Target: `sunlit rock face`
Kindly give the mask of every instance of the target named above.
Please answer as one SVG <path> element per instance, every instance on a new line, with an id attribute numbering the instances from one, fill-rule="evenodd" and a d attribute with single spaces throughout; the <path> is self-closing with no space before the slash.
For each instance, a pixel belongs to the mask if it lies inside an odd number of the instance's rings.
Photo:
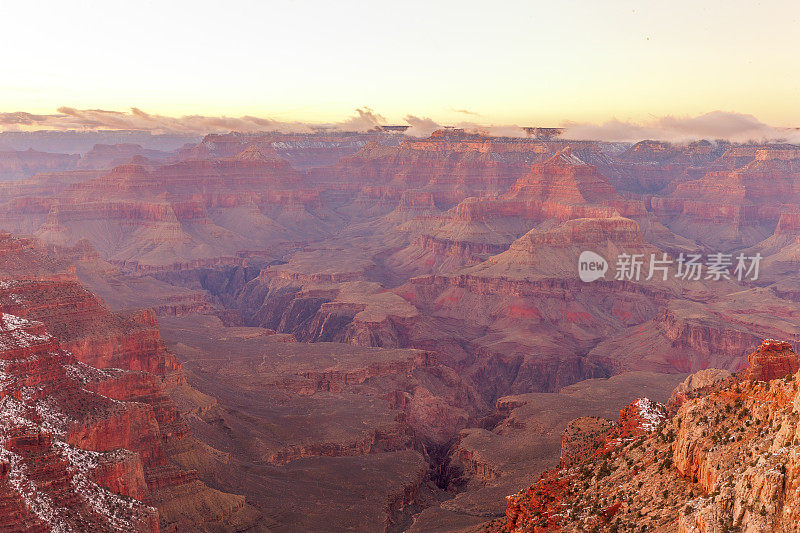
<path id="1" fill-rule="evenodd" d="M 579 525 L 606 528 L 613 524 L 675 528 L 679 531 L 711 531 L 739 526 L 748 530 L 797 531 L 800 503 L 795 492 L 800 482 L 796 444 L 800 428 L 797 423 L 798 384 L 800 360 L 789 343 L 767 339 L 749 358 L 749 364 L 739 375 L 724 377 L 706 370 L 689 378 L 672 393 L 679 401 L 666 406 L 640 399 L 621 412 L 618 424 L 580 418 L 569 425 L 563 437 L 562 462 L 557 469 L 546 472 L 534 486 L 509 497 L 505 523 L 506 531 L 522 531 L 532 527 L 573 529 Z"/>
<path id="2" fill-rule="evenodd" d="M 760 347 L 748 357 L 747 369 L 742 373 L 743 378 L 761 381 L 767 381 L 792 375 L 796 373 L 800 367 L 800 363 L 791 343 L 769 339 L 764 341 Z"/>

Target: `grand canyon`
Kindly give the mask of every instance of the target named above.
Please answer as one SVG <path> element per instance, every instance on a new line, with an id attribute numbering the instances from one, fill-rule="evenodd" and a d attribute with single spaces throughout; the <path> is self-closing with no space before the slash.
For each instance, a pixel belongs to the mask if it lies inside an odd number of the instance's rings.
<path id="1" fill-rule="evenodd" d="M 367 131 L 208 134 L 196 139 L 151 139 L 159 148 L 133 143 L 95 144 L 76 154 L 22 148 L 1 153 L 0 196 L 0 528 L 11 531 L 526 531 L 641 528 L 669 531 L 796 530 L 798 511 L 796 348 L 800 342 L 800 147 L 786 143 L 573 141 L 556 132 L 503 137 L 444 127 L 423 138 L 380 126 Z M 729 253 L 728 276 L 678 276 L 678 258 Z M 578 277 L 579 257 L 587 249 L 608 260 L 606 275 L 590 283 Z M 641 276 L 619 275 L 617 257 L 645 257 Z M 759 274 L 734 275 L 735 258 L 760 256 Z M 650 256 L 671 262 L 673 271 L 648 277 Z M 29 134 L 27 142 L 51 148 L 60 135 Z"/>
<path id="2" fill-rule="evenodd" d="M 133 2 L 114 0 L 1 0 L 0 29 L 0 533 L 800 533 L 800 68 L 800 4 L 797 0 L 729 1 L 372 0 L 260 0 Z"/>

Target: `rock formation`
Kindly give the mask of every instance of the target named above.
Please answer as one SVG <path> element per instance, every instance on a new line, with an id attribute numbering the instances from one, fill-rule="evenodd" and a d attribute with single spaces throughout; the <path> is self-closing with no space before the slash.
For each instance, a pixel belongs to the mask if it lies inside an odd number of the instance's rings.
<path id="1" fill-rule="evenodd" d="M 627 460 L 616 460 L 622 447 L 641 471 L 644 523 L 677 520 L 675 501 L 654 486 L 669 479 L 666 456 L 705 483 L 711 472 L 693 448 L 678 459 L 666 448 L 676 411 L 725 391 L 735 370 L 750 394 L 796 370 L 788 344 L 764 345 L 748 362 L 746 356 L 767 337 L 798 344 L 800 228 L 796 146 L 697 142 L 684 145 L 650 141 L 623 143 L 494 137 L 447 128 L 421 140 L 387 131 L 207 135 L 178 149 L 132 136 L 93 137 L 76 162 L 0 185 L 0 227 L 36 238 L 0 235 L 0 305 L 5 313 L 40 323 L 84 372 L 68 376 L 79 389 L 132 407 L 103 426 L 82 425 L 87 442 L 113 441 L 129 451 L 97 466 L 96 480 L 114 494 L 128 494 L 156 513 L 161 528 L 372 529 L 427 531 L 472 527 L 505 511 L 505 495 L 533 483 L 544 472 L 555 488 L 531 508 L 522 497 L 514 525 L 540 518 L 566 497 L 579 504 L 585 528 L 612 526 L 634 496 L 602 495 L 599 514 L 587 515 L 578 494 L 594 495 L 592 468 L 604 473 L 597 486 L 605 489 Z M 763 256 L 758 280 L 676 276 L 678 257 L 718 251 Z M 586 283 L 578 276 L 578 259 L 585 250 L 601 255 L 609 264 L 602 278 Z M 44 458 L 66 440 L 45 429 L 19 440 Z M 638 398 L 649 395 L 664 403 L 680 382 L 669 404 L 664 430 L 650 431 L 663 410 Z M 639 277 L 618 272 L 621 254 L 642 259 Z M 9 495 L 9 508 L 25 524 L 36 523 Z M 650 257 L 671 264 L 671 271 L 650 275 Z"/>
<path id="2" fill-rule="evenodd" d="M 748 363 L 746 369 L 742 374 L 742 378 L 760 381 L 769 381 L 783 377 L 794 375 L 800 368 L 800 364 L 792 344 L 787 342 L 777 341 L 769 339 L 764 341 L 760 347 L 748 357 Z"/>
<path id="3" fill-rule="evenodd" d="M 42 152 L 31 149 L 23 151 L 0 151 L 0 180 L 13 180 L 32 177 L 35 173 L 65 170 L 69 170 L 75 168 L 80 158 L 78 154 L 66 154 Z"/>
<path id="4" fill-rule="evenodd" d="M 753 245 L 766 238 L 774 232 L 782 212 L 789 208 L 795 212 L 800 201 L 798 182 L 800 174 L 800 151 L 795 147 L 770 146 L 757 149 L 753 160 L 740 168 L 710 171 L 699 179 L 678 184 L 674 192 L 664 197 L 651 199 L 654 211 L 675 232 L 709 246 L 724 250 Z"/>
<path id="5" fill-rule="evenodd" d="M 682 405 L 668 408 L 640 400 L 621 412 L 619 424 L 602 426 L 577 420 L 564 436 L 566 456 L 574 458 L 575 438 L 581 438 L 580 450 L 595 450 L 543 474 L 535 485 L 509 497 L 504 527 L 506 531 L 594 528 L 619 530 L 628 527 L 668 527 L 683 531 L 715 531 L 742 527 L 748 530 L 797 531 L 800 505 L 797 500 L 798 471 L 795 447 L 799 432 L 796 413 L 798 374 L 773 375 L 780 371 L 800 368 L 799 358 L 788 343 L 767 340 L 749 357 L 750 365 L 741 374 L 695 388 L 683 397 Z M 640 413 L 639 423 L 625 424 L 629 412 Z M 698 384 L 708 382 L 706 375 L 697 377 Z"/>
<path id="6" fill-rule="evenodd" d="M 56 340 L 46 332 L 43 324 L 2 312 L 0 319 L 0 356 L 2 383 L 0 392 L 0 496 L 4 510 L 0 517 L 0 527 L 9 530 L 36 528 L 51 530 L 159 531 L 158 511 L 142 502 L 151 496 L 142 465 L 158 461 L 158 429 L 151 412 L 140 404 L 117 402 L 81 387 L 80 376 L 93 371 L 62 350 Z"/>
<path id="7" fill-rule="evenodd" d="M 0 360 L 4 361 L 0 383 L 0 423 L 5 424 L 4 437 L 12 470 L 8 478 L 15 491 L 25 499 L 25 507 L 54 529 L 81 530 L 93 528 L 140 530 L 183 528 L 213 529 L 223 524 L 252 525 L 259 514 L 244 503 L 244 498 L 213 490 L 200 481 L 196 471 L 183 469 L 178 465 L 212 461 L 208 450 L 193 438 L 168 395 L 169 390 L 186 387 L 177 359 L 163 347 L 152 312 L 116 316 L 80 285 L 62 260 L 45 253 L 32 242 L 4 235 L 0 240 L 0 307 L 4 314 L 0 334 Z M 50 475 L 55 493 L 46 487 Z M 44 473 L 37 473 L 39 456 Z"/>

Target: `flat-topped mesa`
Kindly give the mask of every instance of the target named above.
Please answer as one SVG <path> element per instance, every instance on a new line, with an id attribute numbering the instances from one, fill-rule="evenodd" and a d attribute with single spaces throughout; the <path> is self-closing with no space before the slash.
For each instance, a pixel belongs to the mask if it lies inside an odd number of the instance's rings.
<path id="1" fill-rule="evenodd" d="M 454 150 L 445 145 L 432 144 L 422 140 L 422 146 L 416 146 L 417 141 L 405 141 L 399 146 L 385 146 L 372 141 L 353 155 L 343 158 L 331 167 L 314 169 L 310 174 L 310 179 L 315 185 L 344 192 L 355 193 L 368 197 L 373 202 L 377 199 L 396 202 L 404 192 L 413 189 L 422 189 L 430 192 L 438 205 L 451 206 L 467 197 L 488 194 L 499 194 L 507 189 L 515 179 L 524 173 L 524 167 L 497 160 L 489 153 L 479 150 Z"/>
<path id="2" fill-rule="evenodd" d="M 645 242 L 638 224 L 634 220 L 618 216 L 608 218 L 582 218 L 569 220 L 548 231 L 533 229 L 513 243 L 508 250 L 526 251 L 533 254 L 540 246 L 563 247 L 584 244 L 591 244 L 598 245 L 608 242 L 612 242 L 618 245 L 629 245 L 644 246 Z"/>
<path id="3" fill-rule="evenodd" d="M 800 360 L 792 344 L 786 342 L 770 339 L 766 339 L 761 346 L 748 357 L 748 365 L 742 374 L 742 378 L 747 380 L 768 381 L 795 374 L 800 368 Z"/>
<path id="4" fill-rule="evenodd" d="M 0 151 L 0 180 L 26 178 L 39 172 L 69 170 L 74 168 L 81 156 L 67 154 L 43 152 L 30 149 L 23 151 Z"/>
<path id="5" fill-rule="evenodd" d="M 783 161 L 792 163 L 793 168 L 797 168 L 797 165 L 800 165 L 800 150 L 797 146 L 785 145 L 778 145 L 778 146 L 762 148 L 758 149 L 755 153 L 755 160 L 760 161 Z"/>
<path id="6" fill-rule="evenodd" d="M 116 144 L 96 144 L 85 154 L 80 159 L 77 165 L 78 169 L 108 169 L 129 162 L 133 162 L 148 163 L 173 157 L 172 153 L 150 149 L 146 149 L 139 144 L 131 143 L 120 143 Z"/>

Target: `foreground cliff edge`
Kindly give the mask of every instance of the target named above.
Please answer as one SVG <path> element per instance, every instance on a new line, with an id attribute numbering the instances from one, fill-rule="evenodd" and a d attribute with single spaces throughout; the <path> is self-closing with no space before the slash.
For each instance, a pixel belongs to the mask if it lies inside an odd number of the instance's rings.
<path id="1" fill-rule="evenodd" d="M 749 358 L 747 368 L 735 375 L 711 369 L 692 375 L 676 390 L 667 406 L 642 398 L 621 411 L 618 423 L 587 417 L 574 420 L 563 434 L 561 460 L 558 467 L 544 472 L 536 484 L 509 497 L 505 520 L 495 521 L 486 529 L 507 532 L 567 530 L 716 532 L 737 531 L 800 531 L 800 390 L 798 386 L 800 362 L 792 344 L 768 339 Z"/>
<path id="2" fill-rule="evenodd" d="M 248 529 L 260 521 L 260 514 L 240 496 L 212 489 L 199 479 L 197 469 L 212 465 L 220 455 L 194 438 L 168 395 L 172 389 L 187 389 L 179 361 L 163 347 L 152 311 L 114 313 L 79 284 L 67 264 L 38 250 L 31 241 L 0 235 L 0 531 L 215 531 Z"/>

